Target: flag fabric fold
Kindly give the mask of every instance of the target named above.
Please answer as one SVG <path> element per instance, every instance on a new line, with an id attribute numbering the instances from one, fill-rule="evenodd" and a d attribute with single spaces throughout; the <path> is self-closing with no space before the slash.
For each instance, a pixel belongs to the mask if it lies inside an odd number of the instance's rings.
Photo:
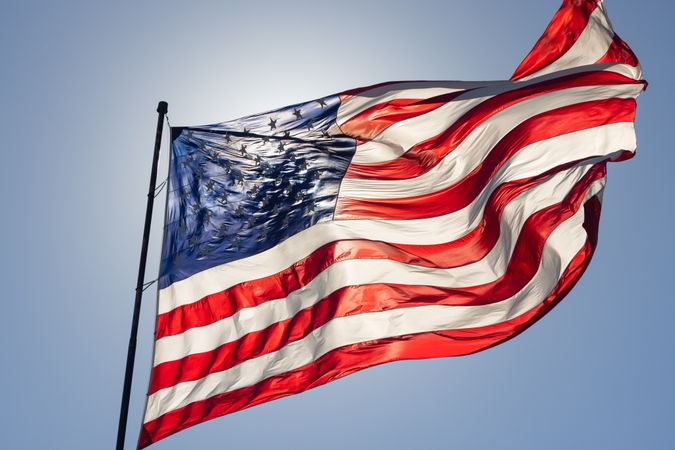
<path id="1" fill-rule="evenodd" d="M 398 360 L 465 355 L 494 346 L 519 334 L 553 308 L 573 287 L 589 263 L 595 248 L 607 162 L 629 159 L 637 149 L 633 124 L 637 97 L 646 86 L 636 56 L 613 31 L 601 0 L 566 0 L 538 42 L 509 80 L 486 82 L 432 81 L 392 82 L 348 91 L 300 104 L 213 125 L 172 128 L 171 163 L 158 298 L 154 359 L 139 448 L 206 420 L 315 387 L 367 367 Z"/>

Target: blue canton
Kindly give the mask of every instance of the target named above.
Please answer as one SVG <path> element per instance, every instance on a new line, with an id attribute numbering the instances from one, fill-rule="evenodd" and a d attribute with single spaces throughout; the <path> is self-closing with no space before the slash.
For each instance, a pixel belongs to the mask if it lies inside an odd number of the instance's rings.
<path id="1" fill-rule="evenodd" d="M 340 101 L 337 95 L 231 121 L 200 127 L 172 128 L 172 150 L 164 241 L 159 283 L 160 288 L 214 266 L 262 252 L 314 224 L 332 219 L 340 184 L 355 151 L 355 141 L 336 132 L 335 120 Z"/>

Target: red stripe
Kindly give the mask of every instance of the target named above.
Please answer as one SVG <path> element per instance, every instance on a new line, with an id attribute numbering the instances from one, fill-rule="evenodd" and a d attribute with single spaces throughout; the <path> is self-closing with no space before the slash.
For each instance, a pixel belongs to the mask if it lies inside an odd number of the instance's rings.
<path id="1" fill-rule="evenodd" d="M 589 72 L 565 76 L 500 94 L 484 101 L 455 121 L 450 127 L 440 134 L 415 145 L 399 158 L 386 162 L 374 164 L 351 164 L 346 172 L 345 178 L 376 179 L 387 179 L 392 180 L 412 178 L 423 174 L 433 167 L 444 157 L 453 150 L 479 125 L 494 114 L 522 101 L 544 94 L 574 87 L 604 85 L 637 84 L 642 83 L 614 72 Z"/>
<path id="2" fill-rule="evenodd" d="M 626 64 L 635 67 L 639 64 L 637 57 L 630 48 L 618 35 L 614 35 L 612 44 L 605 55 L 601 59 L 596 62 L 596 64 L 611 63 L 617 63 Z"/>
<path id="3" fill-rule="evenodd" d="M 370 140 L 378 135 L 387 128 L 397 122 L 419 116 L 432 111 L 446 104 L 458 96 L 467 92 L 467 89 L 435 96 L 427 99 L 397 99 L 375 105 L 359 113 L 340 126 L 343 133 L 360 140 Z"/>
<path id="4" fill-rule="evenodd" d="M 561 135 L 613 123 L 634 122 L 635 106 L 635 99 L 610 99 L 576 104 L 545 112 L 521 123 L 499 141 L 481 164 L 476 167 L 471 173 L 455 184 L 435 192 L 411 197 L 382 199 L 359 199 L 338 197 L 334 218 L 339 219 L 405 219 L 428 218 L 450 213 L 462 209 L 472 202 L 509 158 L 525 146 Z"/>
<path id="5" fill-rule="evenodd" d="M 300 368 L 267 379 L 255 385 L 202 400 L 165 414 L 143 425 L 138 447 L 143 448 L 178 431 L 208 420 L 265 402 L 304 391 L 360 370 L 392 361 L 466 355 L 491 347 L 516 336 L 538 320 L 562 300 L 584 272 L 595 248 L 600 207 L 599 201 L 594 197 L 585 206 L 586 219 L 584 225 L 589 236 L 587 243 L 566 269 L 555 288 L 541 304 L 515 319 L 488 327 L 417 334 L 373 341 L 342 347 L 323 356 L 314 362 Z"/>
<path id="6" fill-rule="evenodd" d="M 590 16 L 597 7 L 598 0 L 565 0 L 563 4 L 554 17 L 544 33 L 511 77 L 513 81 L 532 74 L 546 67 L 566 53 L 576 42 L 588 23 Z"/>
<path id="7" fill-rule="evenodd" d="M 342 102 L 353 96 L 359 95 L 365 92 L 370 91 L 377 88 L 399 84 L 405 84 L 424 83 L 424 80 L 408 80 L 404 81 L 393 81 L 383 82 L 363 87 L 355 88 L 342 92 L 339 96 Z"/>
<path id="8" fill-rule="evenodd" d="M 496 189 L 487 201 L 481 222 L 477 227 L 455 242 L 433 245 L 411 245 L 362 240 L 351 240 L 329 243 L 281 272 L 264 278 L 243 282 L 223 291 L 206 296 L 193 303 L 181 306 L 157 316 L 156 339 L 181 333 L 190 328 L 203 326 L 228 317 L 243 308 L 256 306 L 271 299 L 282 298 L 306 285 L 319 273 L 336 262 L 348 259 L 388 259 L 428 267 L 454 267 L 471 263 L 482 259 L 496 242 L 500 235 L 499 223 L 504 207 L 516 197 L 548 177 L 544 174 L 524 180 L 504 184 Z"/>
<path id="9" fill-rule="evenodd" d="M 444 288 L 428 286 L 391 285 L 379 284 L 346 287 L 327 296 L 313 306 L 302 310 L 291 319 L 275 323 L 265 330 L 250 333 L 236 341 L 225 344 L 212 351 L 189 355 L 182 359 L 159 364 L 153 369 L 150 394 L 181 382 L 200 379 L 208 374 L 225 370 L 244 361 L 279 349 L 291 342 L 301 339 L 334 318 L 355 314 L 431 304 L 454 305 L 482 305 L 501 301 L 514 295 L 524 287 L 538 271 L 544 244 L 554 230 L 577 211 L 589 186 L 605 175 L 604 165 L 597 165 L 578 183 L 563 202 L 542 210 L 528 218 L 518 238 L 505 274 L 499 279 L 483 285 L 463 288 Z"/>

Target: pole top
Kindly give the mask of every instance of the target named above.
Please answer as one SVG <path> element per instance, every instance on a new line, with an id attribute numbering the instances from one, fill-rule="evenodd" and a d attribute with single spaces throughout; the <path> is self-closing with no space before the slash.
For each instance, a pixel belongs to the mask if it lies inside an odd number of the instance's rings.
<path id="1" fill-rule="evenodd" d="M 166 114 L 168 111 L 168 103 L 165 101 L 161 101 L 158 103 L 157 112 L 161 114 Z"/>

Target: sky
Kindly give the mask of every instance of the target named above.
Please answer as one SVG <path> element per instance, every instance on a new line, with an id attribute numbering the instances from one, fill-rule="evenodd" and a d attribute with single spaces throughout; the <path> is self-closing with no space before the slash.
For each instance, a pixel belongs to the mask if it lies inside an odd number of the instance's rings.
<path id="1" fill-rule="evenodd" d="M 57 1 L 4 2 L 0 19 L 0 131 L 3 141 L 0 281 L 2 285 L 0 444 L 1 449 L 114 449 L 156 120 L 157 101 L 167 100 L 171 125 L 195 125 L 218 122 L 382 81 L 414 79 L 507 79 L 536 41 L 559 6 L 559 0 L 510 0 L 285 2 Z M 388 449 L 666 449 L 675 442 L 675 353 L 673 331 L 675 296 L 670 289 L 675 251 L 672 173 L 675 160 L 671 135 L 675 122 L 672 111 L 675 1 L 605 0 L 615 29 L 640 58 L 650 88 L 639 99 L 636 125 L 639 147 L 635 159 L 610 166 L 598 248 L 589 269 L 571 294 L 547 316 L 517 338 L 489 350 L 466 357 L 392 363 L 363 371 L 316 389 L 201 424 L 152 445 L 152 449 Z M 151 360 L 155 290 L 150 288 L 144 298 L 126 447 L 133 449 L 140 425 Z M 157 278 L 163 200 L 156 207 L 146 280 Z M 166 175 L 167 133 L 159 179 Z"/>

